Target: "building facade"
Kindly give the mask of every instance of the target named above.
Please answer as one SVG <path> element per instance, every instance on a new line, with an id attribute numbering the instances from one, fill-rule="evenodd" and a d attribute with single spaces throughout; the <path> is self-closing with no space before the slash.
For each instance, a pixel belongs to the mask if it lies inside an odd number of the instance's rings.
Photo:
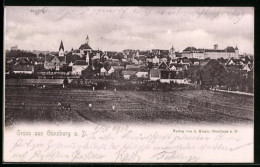
<path id="1" fill-rule="evenodd" d="M 82 57 L 88 53 L 89 55 L 92 51 L 92 49 L 89 45 L 89 37 L 87 36 L 85 43 L 80 46 L 79 49 L 80 53 L 80 57 Z"/>
<path id="2" fill-rule="evenodd" d="M 203 59 L 209 58 L 212 59 L 224 58 L 224 59 L 237 58 L 235 59 L 239 58 L 239 51 L 237 45 L 235 48 L 231 46 L 229 46 L 224 49 L 218 49 L 218 45 L 216 44 L 215 44 L 213 49 L 204 49 L 202 48 L 198 49 L 194 47 L 188 47 L 183 50 L 182 57 L 192 58 Z"/>
<path id="3" fill-rule="evenodd" d="M 44 68 L 48 70 L 52 70 L 53 69 L 59 71 L 63 65 L 64 66 L 66 63 L 66 57 L 64 55 L 64 49 L 63 42 L 61 41 L 58 54 L 56 55 L 46 55 L 45 58 L 44 64 Z"/>

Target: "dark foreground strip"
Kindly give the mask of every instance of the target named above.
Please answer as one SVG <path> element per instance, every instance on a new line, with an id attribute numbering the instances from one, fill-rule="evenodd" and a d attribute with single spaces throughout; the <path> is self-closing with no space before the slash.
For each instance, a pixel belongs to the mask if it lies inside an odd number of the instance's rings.
<path id="1" fill-rule="evenodd" d="M 75 110 L 79 116 L 83 117 L 85 120 L 95 123 L 95 122 L 87 117 L 83 114 L 77 110 Z"/>
<path id="2" fill-rule="evenodd" d="M 248 118 L 238 117 L 227 114 L 216 111 L 216 114 L 227 116 L 233 118 L 239 119 L 242 120 L 253 121 L 253 120 Z"/>

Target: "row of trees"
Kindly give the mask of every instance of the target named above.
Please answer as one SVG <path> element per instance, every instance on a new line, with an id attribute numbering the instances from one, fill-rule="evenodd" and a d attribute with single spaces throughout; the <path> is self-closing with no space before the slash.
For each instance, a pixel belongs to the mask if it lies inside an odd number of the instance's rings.
<path id="1" fill-rule="evenodd" d="M 37 57 L 37 55 L 33 53 L 29 52 L 27 52 L 19 50 L 11 50 L 6 52 L 6 57 L 12 57 L 16 58 L 21 57 L 27 57 L 31 59 L 33 59 Z"/>
<path id="2" fill-rule="evenodd" d="M 195 83 L 201 84 L 202 89 L 203 88 L 213 88 L 217 86 L 224 87 L 229 90 L 235 90 L 242 91 L 253 92 L 253 71 L 248 72 L 240 70 L 241 69 L 235 68 L 229 69 L 225 67 L 216 60 L 210 60 L 206 65 L 200 68 L 199 68 L 190 75 L 190 79 Z"/>

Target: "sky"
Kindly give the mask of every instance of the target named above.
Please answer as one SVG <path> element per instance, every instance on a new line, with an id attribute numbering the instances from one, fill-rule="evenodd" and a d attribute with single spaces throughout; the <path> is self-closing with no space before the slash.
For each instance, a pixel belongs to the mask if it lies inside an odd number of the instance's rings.
<path id="1" fill-rule="evenodd" d="M 5 34 L 4 41 L 6 50 L 12 46 L 17 45 L 19 49 L 30 50 L 58 51 L 62 39 L 65 50 L 77 49 L 84 43 L 87 36 L 89 37 L 89 45 L 95 50 L 99 49 L 105 51 L 121 51 L 125 49 L 137 49 L 141 50 L 162 49 L 169 49 L 173 46 L 176 51 L 182 52 L 186 47 L 191 46 L 198 48 L 203 48 L 212 49 L 214 44 L 218 44 L 218 49 L 223 49 L 229 46 L 238 47 L 241 54 L 244 53 L 254 54 L 254 9 L 250 7 L 7 7 L 5 9 Z"/>

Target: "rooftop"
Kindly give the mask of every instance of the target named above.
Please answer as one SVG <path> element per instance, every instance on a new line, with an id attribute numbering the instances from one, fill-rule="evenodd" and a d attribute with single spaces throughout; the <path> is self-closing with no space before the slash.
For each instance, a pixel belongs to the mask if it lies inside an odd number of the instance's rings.
<path id="1" fill-rule="evenodd" d="M 75 65 L 88 65 L 86 61 L 84 60 L 76 60 L 74 64 Z"/>
<path id="2" fill-rule="evenodd" d="M 85 49 L 92 49 L 89 45 L 88 43 L 84 43 L 86 44 L 83 44 L 78 48 L 82 50 Z"/>
<path id="3" fill-rule="evenodd" d="M 13 65 L 13 70 L 16 71 L 33 71 L 33 67 L 34 69 L 33 65 L 15 65 L 14 67 Z"/>

